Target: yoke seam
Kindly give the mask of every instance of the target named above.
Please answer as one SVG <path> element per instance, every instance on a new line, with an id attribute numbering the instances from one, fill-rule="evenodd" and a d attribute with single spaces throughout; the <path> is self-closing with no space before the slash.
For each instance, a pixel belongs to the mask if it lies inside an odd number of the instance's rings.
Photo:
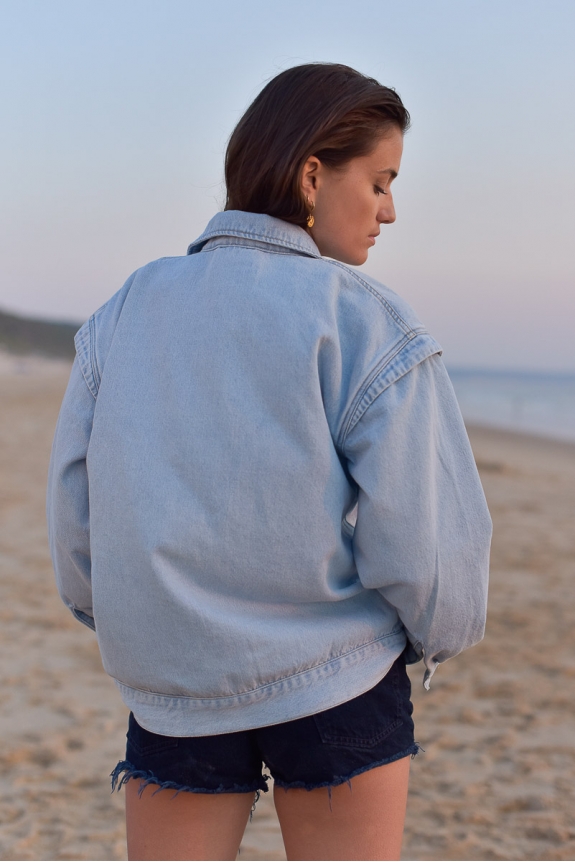
<path id="1" fill-rule="evenodd" d="M 330 258 L 323 258 L 329 264 L 338 267 L 351 276 L 361 285 L 371 293 L 385 309 L 402 329 L 406 335 L 412 333 L 416 334 L 420 331 L 426 331 L 422 326 L 420 330 L 414 329 L 402 318 L 388 301 L 366 281 L 360 277 L 357 273 L 338 261 Z"/>

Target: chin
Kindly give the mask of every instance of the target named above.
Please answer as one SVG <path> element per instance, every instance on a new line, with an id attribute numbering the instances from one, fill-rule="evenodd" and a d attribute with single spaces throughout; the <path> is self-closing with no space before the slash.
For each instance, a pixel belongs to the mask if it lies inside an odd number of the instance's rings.
<path id="1" fill-rule="evenodd" d="M 359 266 L 366 262 L 368 258 L 368 254 L 367 250 L 362 252 L 352 252 L 354 253 L 341 252 L 331 255 L 335 259 L 345 264 L 353 266 Z"/>
<path id="2" fill-rule="evenodd" d="M 349 257 L 349 259 L 343 261 L 349 265 L 359 266 L 366 262 L 368 258 L 368 253 L 367 251 L 359 253 Z"/>
<path id="3" fill-rule="evenodd" d="M 344 248 L 338 244 L 332 242 L 324 244 L 315 239 L 321 254 L 351 266 L 359 266 L 366 262 L 368 258 L 368 253 L 369 249 L 363 248 L 358 244 L 352 248 Z"/>

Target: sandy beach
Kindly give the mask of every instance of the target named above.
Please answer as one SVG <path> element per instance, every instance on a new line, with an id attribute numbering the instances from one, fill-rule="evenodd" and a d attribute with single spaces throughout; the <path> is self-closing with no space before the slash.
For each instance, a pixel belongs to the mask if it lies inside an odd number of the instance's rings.
<path id="1" fill-rule="evenodd" d="M 407 860 L 575 860 L 575 728 L 573 718 L 575 683 L 575 604 L 572 597 L 575 568 L 575 446 L 473 427 L 470 434 L 495 525 L 488 627 L 484 643 L 439 668 L 429 693 L 421 688 L 421 666 L 412 667 L 417 740 L 426 751 L 413 761 L 403 858 Z M 110 794 L 108 774 L 123 755 L 127 714 L 113 683 L 102 670 L 94 634 L 76 622 L 57 597 L 47 545 L 44 509 L 45 482 L 52 435 L 69 370 L 68 364 L 37 359 L 16 359 L 0 355 L 0 672 L 2 699 L 0 726 L 0 858 L 6 860 L 120 860 L 126 858 L 122 796 Z M 262 795 L 241 847 L 241 860 L 285 859 L 271 794 Z"/>

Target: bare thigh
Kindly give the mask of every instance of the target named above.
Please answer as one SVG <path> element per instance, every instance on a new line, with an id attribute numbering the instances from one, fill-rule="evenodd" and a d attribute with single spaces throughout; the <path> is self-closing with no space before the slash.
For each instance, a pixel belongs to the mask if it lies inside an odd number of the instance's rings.
<path id="1" fill-rule="evenodd" d="M 407 799 L 410 759 L 406 757 L 392 763 L 370 770 L 351 779 L 350 785 L 345 783 L 331 789 L 331 801 L 326 787 L 312 790 L 274 788 L 274 800 L 280 823 L 288 860 L 398 860 L 400 855 Z"/>
<path id="2" fill-rule="evenodd" d="M 159 790 L 155 784 L 146 786 L 140 798 L 138 791 L 141 783 L 137 778 L 126 783 L 126 813 L 128 856 L 129 860 L 235 860 L 255 797 L 255 793 L 236 793 L 206 794 L 182 792 L 175 796 L 173 790 L 165 789 Z"/>

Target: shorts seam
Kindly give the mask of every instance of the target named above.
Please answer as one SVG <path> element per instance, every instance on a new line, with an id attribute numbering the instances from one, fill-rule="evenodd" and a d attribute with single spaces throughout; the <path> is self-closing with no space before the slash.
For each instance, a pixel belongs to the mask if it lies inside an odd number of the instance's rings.
<path id="1" fill-rule="evenodd" d="M 293 782 L 285 782 L 280 779 L 273 776 L 273 770 L 271 770 L 275 785 L 286 789 L 302 789 L 310 790 L 338 786 L 344 783 L 348 783 L 355 777 L 374 768 L 391 763 L 409 756 L 415 757 L 420 750 L 420 746 L 415 743 L 407 749 L 396 754 L 383 759 L 361 767 L 357 769 L 345 776 L 334 776 L 333 780 L 319 783 L 310 783 L 301 781 Z"/>
<path id="2" fill-rule="evenodd" d="M 155 756 L 169 751 L 173 751 L 179 747 L 179 742 L 178 738 L 172 738 L 175 742 L 165 741 L 143 746 L 140 745 L 129 736 L 128 737 L 128 745 L 133 748 L 136 754 L 141 757 L 151 756 Z M 167 740 L 170 738 L 166 737 L 164 738 Z"/>
<path id="3" fill-rule="evenodd" d="M 380 744 L 403 725 L 402 706 L 402 692 L 400 691 L 399 670 L 396 660 L 388 672 L 375 687 L 359 697 L 366 697 L 370 695 L 381 686 L 387 683 L 391 689 L 395 703 L 395 716 L 390 716 L 390 721 L 377 733 L 368 737 L 351 736 L 337 733 L 334 729 L 330 729 L 330 721 L 325 715 L 333 710 L 318 713 L 313 716 L 314 722 L 323 744 L 338 747 L 352 748 L 358 750 L 367 750 Z"/>
<path id="4" fill-rule="evenodd" d="M 316 722 L 321 739 L 323 745 L 359 749 L 365 749 L 372 748 L 382 742 L 403 724 L 402 718 L 396 718 L 378 734 L 372 737 L 360 738 L 353 736 L 348 737 L 340 736 L 330 736 L 328 732 L 320 730 Z M 313 716 L 314 720 L 317 717 Z"/>

